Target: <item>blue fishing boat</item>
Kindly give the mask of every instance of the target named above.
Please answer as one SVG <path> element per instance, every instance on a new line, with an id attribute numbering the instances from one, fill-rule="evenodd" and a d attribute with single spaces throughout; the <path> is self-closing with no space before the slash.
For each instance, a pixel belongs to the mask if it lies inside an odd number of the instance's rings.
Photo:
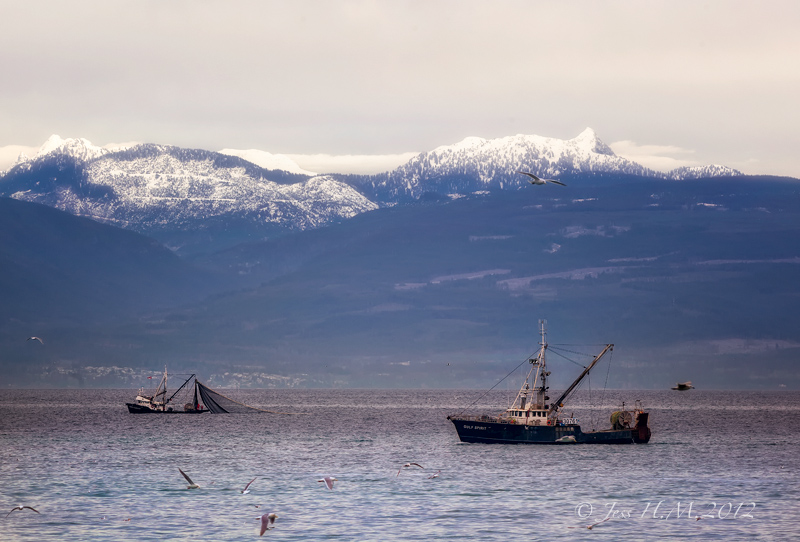
<path id="1" fill-rule="evenodd" d="M 530 368 L 520 390 L 511 406 L 499 415 L 452 415 L 447 418 L 453 423 L 461 441 L 473 443 L 536 444 L 618 444 L 647 443 L 652 435 L 648 425 L 648 414 L 637 400 L 632 410 L 626 410 L 623 402 L 622 409 L 612 413 L 610 420 L 611 428 L 584 432 L 575 418 L 562 416 L 562 411 L 570 396 L 580 383 L 603 357 L 613 350 L 614 344 L 607 344 L 567 389 L 554 401 L 549 400 L 547 380 L 551 373 L 547 370 L 545 355 L 548 348 L 546 322 L 540 319 L 540 348 L 537 355 L 529 359 Z"/>

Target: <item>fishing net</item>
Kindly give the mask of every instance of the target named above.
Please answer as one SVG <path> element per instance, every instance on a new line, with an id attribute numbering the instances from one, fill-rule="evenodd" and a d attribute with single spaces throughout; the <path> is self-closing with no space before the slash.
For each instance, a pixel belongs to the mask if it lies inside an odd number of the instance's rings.
<path id="1" fill-rule="evenodd" d="M 249 413 L 260 412 L 278 414 L 293 414 L 291 413 L 274 411 L 261 409 L 244 404 L 229 398 L 208 387 L 196 380 L 196 389 L 199 393 L 203 403 L 207 409 L 213 413 Z"/>

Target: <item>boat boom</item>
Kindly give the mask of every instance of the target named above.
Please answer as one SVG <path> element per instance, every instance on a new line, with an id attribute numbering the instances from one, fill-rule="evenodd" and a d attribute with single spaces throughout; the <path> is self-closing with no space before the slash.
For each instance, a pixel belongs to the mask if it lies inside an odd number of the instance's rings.
<path id="1" fill-rule="evenodd" d="M 172 395 L 165 403 L 166 404 L 170 402 L 186 385 L 194 376 L 195 378 L 195 374 L 191 374 L 186 380 Z"/>
<path id="2" fill-rule="evenodd" d="M 551 414 L 558 411 L 558 409 L 562 407 L 565 400 L 595 365 L 604 355 L 613 349 L 614 344 L 607 344 L 605 347 L 584 370 L 572 384 L 552 405 L 550 409 Z"/>

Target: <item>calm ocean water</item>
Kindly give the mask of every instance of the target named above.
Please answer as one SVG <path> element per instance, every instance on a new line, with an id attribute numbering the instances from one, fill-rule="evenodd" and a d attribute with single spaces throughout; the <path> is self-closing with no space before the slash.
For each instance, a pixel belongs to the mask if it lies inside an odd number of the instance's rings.
<path id="1" fill-rule="evenodd" d="M 257 517 L 266 512 L 278 513 L 277 526 L 263 537 L 284 540 L 554 540 L 800 540 L 800 478 L 797 455 L 800 445 L 800 397 L 792 392 L 593 392 L 597 413 L 588 409 L 589 394 L 578 392 L 573 408 L 584 429 L 607 427 L 611 410 L 640 398 L 651 413 L 652 441 L 646 445 L 592 445 L 550 446 L 461 444 L 446 414 L 456 413 L 483 393 L 478 391 L 316 390 L 220 390 L 241 401 L 261 408 L 306 413 L 302 415 L 251 414 L 154 416 L 128 414 L 124 404 L 136 395 L 133 390 L 0 390 L 0 541 L 78 540 L 201 540 L 224 541 L 259 539 Z M 506 407 L 508 392 L 491 392 L 469 411 L 494 413 Z M 316 481 L 327 474 L 339 478 L 332 492 Z M 201 488 L 189 491 L 177 468 L 185 470 Z M 426 468 L 397 472 L 401 464 L 414 461 Z M 16 505 L 34 506 L 41 514 L 26 510 L 4 515 Z M 255 476 L 250 494 L 239 492 Z M 612 519 L 586 530 L 609 515 Z M 439 478 L 427 478 L 440 469 Z"/>

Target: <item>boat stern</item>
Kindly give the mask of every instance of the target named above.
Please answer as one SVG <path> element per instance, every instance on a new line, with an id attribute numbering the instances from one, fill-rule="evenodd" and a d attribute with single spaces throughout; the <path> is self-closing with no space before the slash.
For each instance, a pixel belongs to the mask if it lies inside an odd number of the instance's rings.
<path id="1" fill-rule="evenodd" d="M 633 430 L 633 439 L 635 443 L 648 443 L 651 436 L 651 432 L 648 426 L 649 413 L 642 411 L 638 411 L 636 419 L 636 424 Z"/>

